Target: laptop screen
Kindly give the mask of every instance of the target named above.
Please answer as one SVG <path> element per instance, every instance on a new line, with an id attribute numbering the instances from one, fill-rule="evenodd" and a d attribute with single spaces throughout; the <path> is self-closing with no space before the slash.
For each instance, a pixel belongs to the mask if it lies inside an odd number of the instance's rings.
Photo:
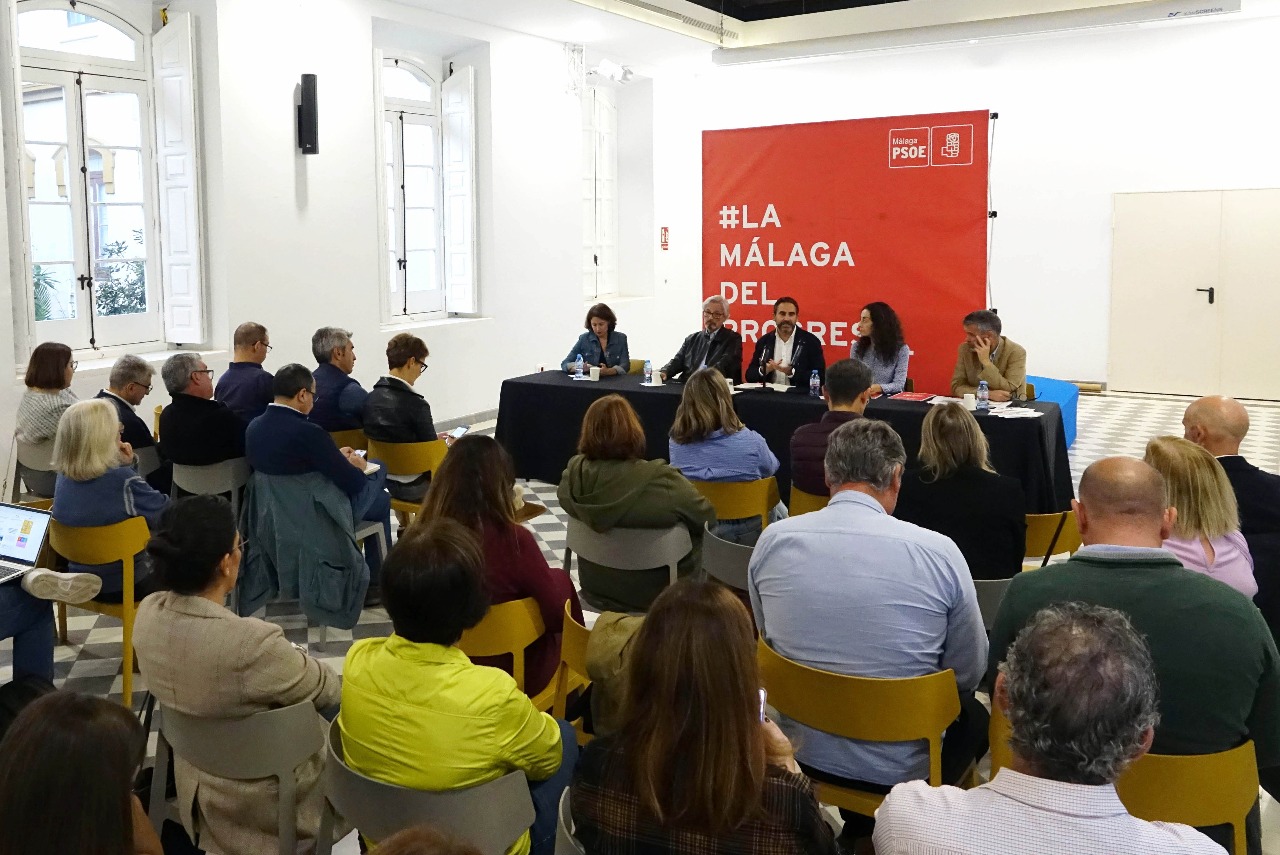
<path id="1" fill-rule="evenodd" d="M 34 567 L 45 542 L 51 517 L 50 512 L 33 508 L 0 503 L 0 559 L 24 566 Z"/>

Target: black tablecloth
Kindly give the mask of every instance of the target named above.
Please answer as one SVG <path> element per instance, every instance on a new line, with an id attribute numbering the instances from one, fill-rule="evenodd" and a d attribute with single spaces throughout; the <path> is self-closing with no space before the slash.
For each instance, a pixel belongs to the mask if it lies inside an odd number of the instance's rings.
<path id="1" fill-rule="evenodd" d="M 647 457 L 668 459 L 668 435 L 684 386 L 671 383 L 658 388 L 644 387 L 638 375 L 620 375 L 595 381 L 574 381 L 562 372 L 548 371 L 503 381 L 495 436 L 512 455 L 517 477 L 558 483 L 569 459 L 575 452 L 582 419 L 591 403 L 605 394 L 617 393 L 625 397 L 638 413 L 648 440 Z M 1068 509 L 1073 490 L 1060 410 L 1056 404 L 1035 402 L 1027 405 L 1045 414 L 1035 419 L 1007 419 L 981 414 L 976 416 L 991 445 L 992 463 L 1001 474 L 1017 477 L 1023 484 L 1030 512 L 1048 512 Z M 788 499 L 790 483 L 790 437 L 798 426 L 819 420 L 826 403 L 801 392 L 745 391 L 734 396 L 735 409 L 744 423 L 764 437 L 781 464 L 777 475 L 782 499 Z M 921 424 L 930 404 L 885 399 L 870 402 L 866 415 L 889 422 L 902 437 L 910 461 L 914 461 L 919 449 Z"/>

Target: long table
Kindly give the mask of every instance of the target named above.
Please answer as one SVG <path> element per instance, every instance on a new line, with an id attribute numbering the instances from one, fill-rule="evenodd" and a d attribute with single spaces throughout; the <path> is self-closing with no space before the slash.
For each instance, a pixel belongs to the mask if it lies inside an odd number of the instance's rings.
<path id="1" fill-rule="evenodd" d="M 620 393 L 635 409 L 645 430 L 648 459 L 668 459 L 668 436 L 684 387 L 676 383 L 646 388 L 637 375 L 620 375 L 595 381 L 575 381 L 561 371 L 547 371 L 506 380 L 502 384 L 495 437 L 512 455 L 517 477 L 558 484 L 568 460 L 574 455 L 582 420 L 591 403 L 605 394 Z M 1026 405 L 1043 413 L 1040 418 L 1008 419 L 978 413 L 978 421 L 990 443 L 992 463 L 1000 473 L 1018 478 L 1024 486 L 1029 512 L 1044 513 L 1068 509 L 1074 496 L 1060 409 L 1055 403 L 1032 402 Z M 797 390 L 787 392 L 745 391 L 734 395 L 734 408 L 744 423 L 761 434 L 780 461 L 778 479 L 781 496 L 787 500 L 790 488 L 790 437 L 798 426 L 818 420 L 826 408 L 824 402 Z M 931 404 L 877 398 L 869 404 L 865 415 L 889 422 L 902 437 L 909 461 L 914 461 L 919 450 L 922 421 Z"/>

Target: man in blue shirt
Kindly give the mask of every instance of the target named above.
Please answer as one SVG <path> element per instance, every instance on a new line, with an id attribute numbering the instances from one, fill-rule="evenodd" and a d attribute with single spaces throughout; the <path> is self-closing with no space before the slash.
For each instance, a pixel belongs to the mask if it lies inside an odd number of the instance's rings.
<path id="1" fill-rule="evenodd" d="M 273 400 L 272 375 L 263 369 L 262 365 L 271 349 L 268 333 L 265 327 L 255 322 L 246 322 L 237 327 L 233 336 L 234 354 L 233 359 L 218 382 L 215 391 L 215 398 L 224 403 L 246 423 L 261 415 Z"/>
<path id="2" fill-rule="evenodd" d="M 350 332 L 335 327 L 325 327 L 316 331 L 312 339 L 312 353 L 318 364 L 315 374 L 316 394 L 311 420 L 326 431 L 332 432 L 359 429 L 363 427 L 363 410 L 368 394 L 352 376 L 356 359 Z"/>
<path id="3" fill-rule="evenodd" d="M 249 425 L 246 435 L 246 455 L 253 470 L 271 475 L 295 475 L 318 472 L 326 476 L 351 499 L 354 520 L 374 521 L 383 523 L 386 544 L 391 544 L 390 517 L 390 497 L 385 488 L 386 469 L 381 469 L 369 476 L 365 476 L 366 460 L 350 448 L 337 448 L 327 433 L 308 419 L 317 399 L 316 383 L 311 371 L 304 366 L 295 363 L 284 366 L 276 373 L 273 380 L 274 402 Z M 380 600 L 379 582 L 381 558 L 374 543 L 366 542 L 366 559 L 370 569 L 370 586 L 365 605 L 376 605 Z"/>
<path id="4" fill-rule="evenodd" d="M 987 713 L 972 694 L 984 674 L 988 644 L 973 582 L 960 549 L 947 537 L 891 517 L 899 493 L 906 456 L 900 438 L 886 422 L 859 418 L 841 425 L 829 435 L 824 467 L 832 498 L 825 509 L 773 523 L 762 534 L 749 564 L 749 594 L 760 635 L 778 653 L 808 666 L 841 674 L 878 678 L 915 677 L 953 668 L 961 698 L 962 714 L 946 731 L 942 752 L 943 783 L 956 783 L 972 762 L 986 750 Z M 812 778 L 886 792 L 896 783 L 929 777 L 928 749 L 924 743 L 873 743 L 837 737 L 782 718 L 779 724 L 797 746 L 796 758 Z M 842 838 L 849 844 L 872 833 L 874 820 L 842 810 L 846 822 Z"/>

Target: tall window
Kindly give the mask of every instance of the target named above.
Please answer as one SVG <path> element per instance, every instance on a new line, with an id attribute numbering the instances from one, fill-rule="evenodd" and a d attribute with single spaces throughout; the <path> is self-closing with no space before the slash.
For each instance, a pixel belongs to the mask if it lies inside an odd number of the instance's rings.
<path id="1" fill-rule="evenodd" d="M 617 110 L 613 91 L 601 86 L 589 86 L 583 92 L 583 170 L 582 174 L 584 246 L 583 259 L 583 297 L 589 300 L 618 294 L 618 288 Z"/>

